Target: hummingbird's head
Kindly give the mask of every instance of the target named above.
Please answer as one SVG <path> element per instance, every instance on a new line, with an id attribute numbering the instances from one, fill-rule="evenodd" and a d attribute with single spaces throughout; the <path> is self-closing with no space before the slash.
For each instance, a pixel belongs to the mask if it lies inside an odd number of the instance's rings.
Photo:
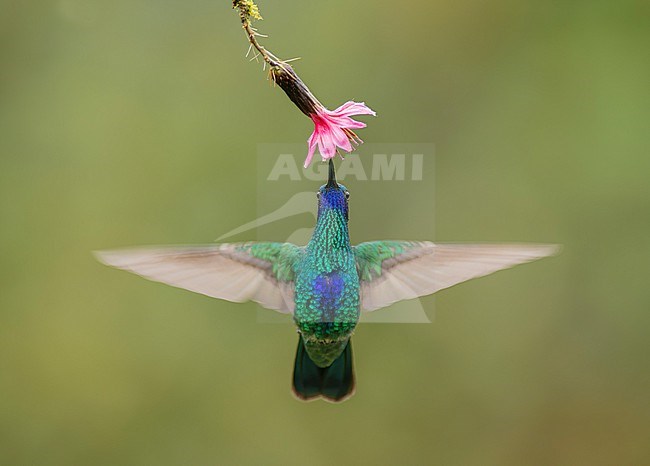
<path id="1" fill-rule="evenodd" d="M 317 193 L 319 204 L 318 212 L 320 216 L 324 211 L 334 210 L 342 213 L 347 221 L 348 219 L 348 200 L 350 195 L 347 189 L 344 185 L 337 183 L 335 173 L 334 165 L 331 159 L 329 161 L 329 172 L 328 183 L 320 187 L 319 191 Z"/>

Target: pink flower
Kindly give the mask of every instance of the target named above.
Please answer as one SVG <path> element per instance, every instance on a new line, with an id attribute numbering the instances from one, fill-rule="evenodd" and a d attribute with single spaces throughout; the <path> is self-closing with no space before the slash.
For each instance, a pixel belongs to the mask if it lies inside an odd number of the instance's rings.
<path id="1" fill-rule="evenodd" d="M 309 167 L 317 145 L 323 161 L 333 158 L 337 152 L 337 147 L 349 153 L 353 150 L 353 143 L 357 145 L 363 142 L 352 130 L 366 127 L 365 123 L 354 120 L 350 116 L 359 115 L 375 115 L 377 114 L 363 103 L 349 101 L 332 112 L 319 104 L 315 109 L 315 113 L 308 114 L 316 126 L 308 141 L 309 148 L 307 157 L 304 164 L 305 168 Z"/>
<path id="2" fill-rule="evenodd" d="M 338 147 L 347 152 L 353 151 L 353 144 L 359 144 L 363 142 L 352 130 L 366 127 L 366 124 L 352 119 L 351 116 L 358 115 L 375 115 L 377 114 L 363 103 L 349 101 L 333 111 L 326 109 L 310 91 L 287 62 L 276 62 L 271 64 L 270 75 L 274 83 L 280 86 L 293 103 L 307 116 L 311 118 L 315 125 L 315 129 L 308 141 L 309 149 L 304 165 L 306 169 L 310 164 L 317 146 L 323 161 L 331 159 L 336 155 Z"/>

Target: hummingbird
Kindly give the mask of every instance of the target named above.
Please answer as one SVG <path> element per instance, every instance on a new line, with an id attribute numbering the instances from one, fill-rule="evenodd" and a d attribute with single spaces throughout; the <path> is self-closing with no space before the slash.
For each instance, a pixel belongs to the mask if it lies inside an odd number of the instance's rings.
<path id="1" fill-rule="evenodd" d="M 318 213 L 314 231 L 306 246 L 276 242 L 255 242 L 190 246 L 162 246 L 95 252 L 97 259 L 107 265 L 134 273 L 151 280 L 232 302 L 254 301 L 266 308 L 292 315 L 299 336 L 293 371 L 292 390 L 297 398 L 305 401 L 320 399 L 332 402 L 342 402 L 354 394 L 355 384 L 351 338 L 359 321 L 361 312 L 371 312 L 399 301 L 428 295 L 468 280 L 555 254 L 559 247 L 551 244 L 444 244 L 422 241 L 372 241 L 351 245 L 348 226 L 350 193 L 345 186 L 337 182 L 334 165 L 330 158 L 328 181 L 317 192 Z"/>

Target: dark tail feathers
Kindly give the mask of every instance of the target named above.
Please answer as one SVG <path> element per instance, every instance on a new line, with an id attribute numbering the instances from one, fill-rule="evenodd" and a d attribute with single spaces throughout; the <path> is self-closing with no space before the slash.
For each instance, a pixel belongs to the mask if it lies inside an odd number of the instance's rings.
<path id="1" fill-rule="evenodd" d="M 342 402 L 354 394 L 355 386 L 351 341 L 349 341 L 341 355 L 327 368 L 320 368 L 309 358 L 301 336 L 299 340 L 295 361 L 293 379 L 293 392 L 300 399 L 306 401 L 321 398 L 331 402 Z"/>

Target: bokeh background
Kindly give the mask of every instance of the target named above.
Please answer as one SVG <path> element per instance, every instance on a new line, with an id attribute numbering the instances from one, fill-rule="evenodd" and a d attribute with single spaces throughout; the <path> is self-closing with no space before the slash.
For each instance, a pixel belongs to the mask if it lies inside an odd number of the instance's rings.
<path id="1" fill-rule="evenodd" d="M 90 254 L 93 249 L 139 244 L 206 243 L 257 215 L 256 152 L 258 143 L 302 143 L 311 131 L 311 122 L 294 109 L 279 89 L 269 88 L 260 66 L 243 58 L 248 45 L 228 0 L 83 0 L 0 1 L 0 461 L 7 465 L 154 465 L 259 464 L 630 465 L 649 464 L 650 238 L 650 122 L 649 5 L 643 0 L 549 2 L 502 0 L 379 2 L 374 1 L 260 2 L 267 45 L 282 57 L 302 56 L 295 68 L 326 105 L 333 107 L 350 98 L 367 101 L 380 115 L 361 133 L 366 142 L 435 142 L 435 210 L 431 199 L 403 198 L 403 238 L 420 237 L 419 226 L 435 213 L 436 241 L 535 241 L 563 243 L 562 255 L 445 290 L 436 296 L 433 325 L 384 324 L 360 326 L 354 339 L 358 382 L 357 396 L 342 405 L 297 403 L 288 392 L 296 339 L 291 326 L 259 324 L 253 304 L 234 305 L 146 281 L 99 265 Z M 379 223 L 365 220 L 386 214 L 379 198 L 368 211 L 354 211 L 352 233 L 356 242 L 385 236 Z"/>

